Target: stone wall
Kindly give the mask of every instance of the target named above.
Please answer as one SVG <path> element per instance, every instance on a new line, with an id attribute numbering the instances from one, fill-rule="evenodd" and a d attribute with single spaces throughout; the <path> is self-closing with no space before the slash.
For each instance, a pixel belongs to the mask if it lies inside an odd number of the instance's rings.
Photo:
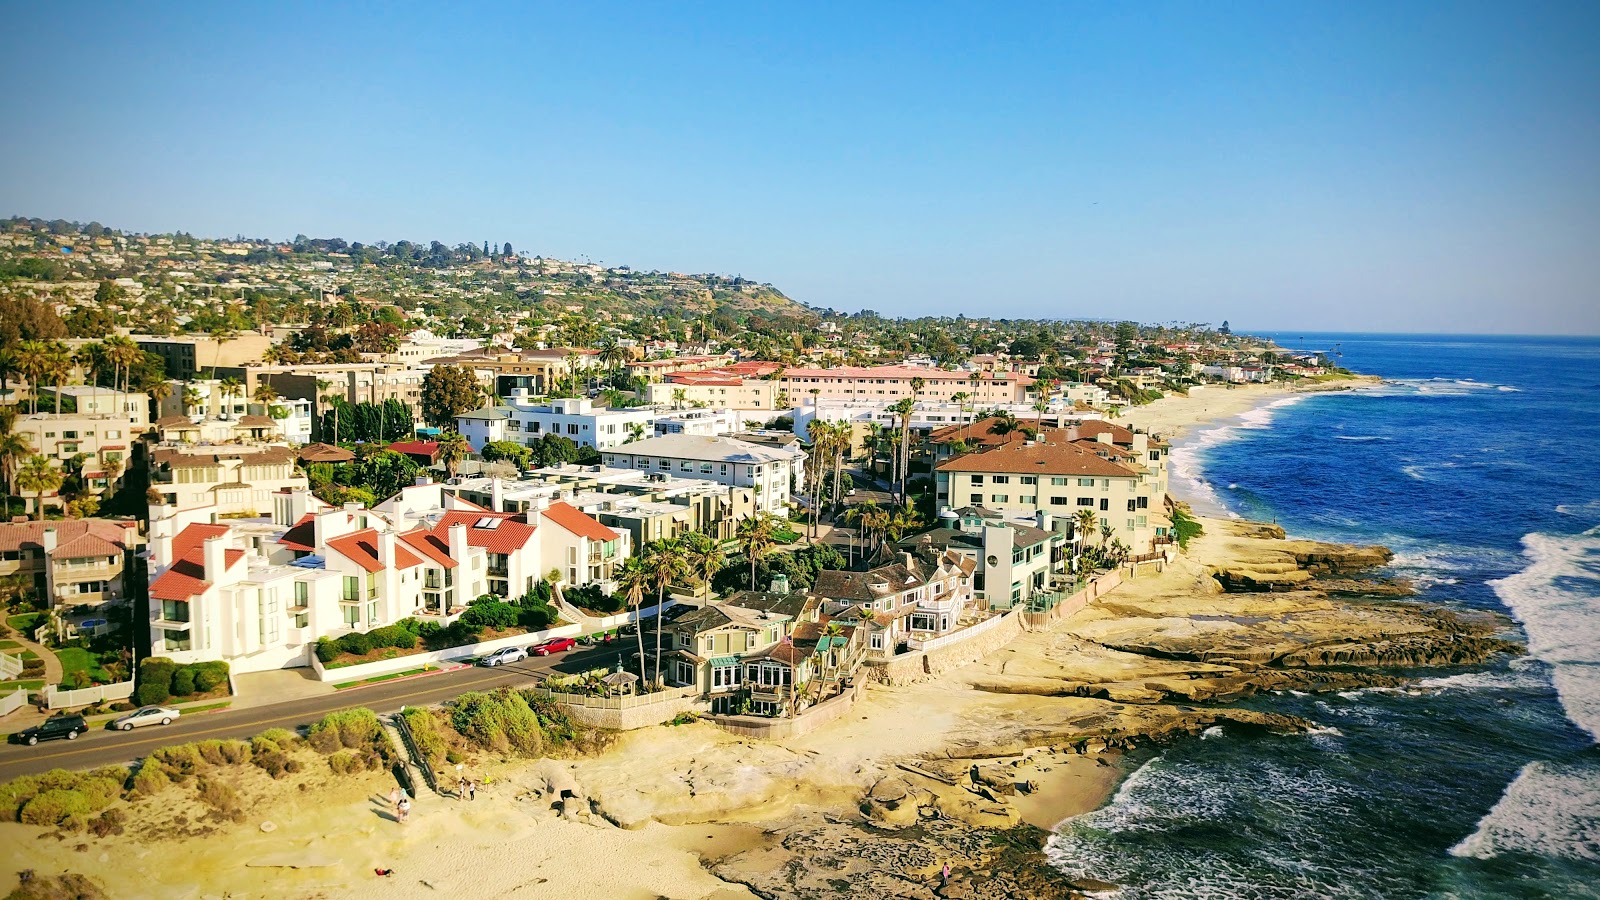
<path id="1" fill-rule="evenodd" d="M 562 704 L 563 709 L 574 719 L 588 726 L 615 730 L 632 730 L 661 724 L 671 720 L 681 713 L 695 710 L 700 701 L 696 696 L 685 696 L 623 709 L 613 708 L 600 708 L 570 704 Z"/>
<path id="2" fill-rule="evenodd" d="M 778 740 L 801 736 L 836 720 L 850 711 L 864 692 L 865 682 L 858 679 L 850 689 L 839 695 L 810 708 L 793 718 L 782 717 L 772 718 L 757 716 L 725 715 L 708 717 L 724 730 L 740 736 L 766 740 Z"/>
<path id="3" fill-rule="evenodd" d="M 969 638 L 949 643 L 931 650 L 905 653 L 883 661 L 869 660 L 866 665 L 867 677 L 878 683 L 893 685 L 913 683 L 970 664 L 1006 645 L 1022 631 L 1022 616 L 1020 610 L 1013 610 L 1000 617 L 994 625 L 973 632 Z"/>

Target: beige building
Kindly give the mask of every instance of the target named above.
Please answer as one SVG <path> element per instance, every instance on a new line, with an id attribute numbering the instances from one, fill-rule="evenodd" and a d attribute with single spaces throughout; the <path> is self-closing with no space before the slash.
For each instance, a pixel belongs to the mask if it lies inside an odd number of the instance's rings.
<path id="1" fill-rule="evenodd" d="M 777 397 L 781 390 L 777 382 L 758 378 L 746 378 L 728 373 L 710 371 L 669 375 L 665 381 L 649 383 L 643 399 L 649 404 L 663 406 L 698 405 L 739 410 L 773 410 L 778 408 Z"/>
<path id="2" fill-rule="evenodd" d="M 955 402 L 956 393 L 966 394 L 966 402 L 978 406 L 1028 402 L 1034 378 L 1015 372 L 969 372 L 903 365 L 898 366 L 818 368 L 798 368 L 781 371 L 775 381 L 793 404 L 804 403 L 806 398 L 855 400 L 894 401 L 907 397 L 936 402 Z M 912 380 L 922 378 L 922 389 L 913 393 Z"/>
<path id="3" fill-rule="evenodd" d="M 960 456 L 936 466 L 937 501 L 943 507 L 973 507 L 1010 513 L 1048 513 L 1059 528 L 1071 529 L 1080 510 L 1093 510 L 1099 527 L 1107 527 L 1135 554 L 1152 552 L 1157 536 L 1165 536 L 1170 522 L 1164 517 L 1163 476 L 1130 459 L 1111 460 L 1078 443 L 1019 442 Z"/>
<path id="4" fill-rule="evenodd" d="M 131 445 L 148 429 L 147 417 L 142 414 L 136 419 L 121 415 L 65 414 L 40 413 L 15 419 L 12 430 L 26 436 L 37 452 L 53 461 L 58 468 L 64 468 L 75 455 L 82 453 L 89 457 L 81 471 L 92 491 L 102 491 L 117 484 L 125 470 Z"/>
<path id="5" fill-rule="evenodd" d="M 308 488 L 306 476 L 297 468 L 293 451 L 286 447 L 268 445 L 172 445 L 153 448 L 149 455 L 151 487 L 163 494 L 164 504 L 181 510 L 212 506 L 219 516 L 268 515 L 273 510 L 273 496 L 283 491 Z"/>
<path id="6" fill-rule="evenodd" d="M 125 600 L 130 597 L 123 580 L 126 551 L 140 543 L 134 521 L 116 522 L 100 519 L 83 519 L 46 522 L 14 522 L 0 524 L 0 577 L 22 576 L 37 594 L 50 599 L 52 606 L 91 605 Z"/>
<path id="7" fill-rule="evenodd" d="M 164 358 L 167 376 L 182 379 L 192 378 L 198 372 L 216 367 L 227 368 L 241 367 L 260 360 L 272 342 L 271 337 L 253 332 L 243 332 L 220 342 L 207 335 L 155 336 L 134 334 L 129 336 L 142 349 Z"/>

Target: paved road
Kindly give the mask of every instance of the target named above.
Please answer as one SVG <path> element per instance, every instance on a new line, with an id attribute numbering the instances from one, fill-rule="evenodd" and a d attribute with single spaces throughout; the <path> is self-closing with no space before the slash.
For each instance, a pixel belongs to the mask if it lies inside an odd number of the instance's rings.
<path id="1" fill-rule="evenodd" d="M 105 765 L 128 764 L 159 747 L 207 739 L 246 738 L 272 727 L 292 728 L 312 723 L 330 711 L 362 705 L 381 713 L 398 711 L 401 706 L 435 705 L 465 692 L 527 683 L 550 671 L 571 672 L 614 666 L 625 648 L 621 644 L 578 650 L 552 657 L 533 658 L 517 664 L 491 668 L 474 667 L 346 690 L 331 695 L 239 710 L 226 710 L 183 718 L 170 726 L 150 726 L 129 732 L 114 732 L 100 725 L 73 741 L 58 740 L 33 746 L 0 744 L 0 782 L 57 768 L 84 769 Z"/>

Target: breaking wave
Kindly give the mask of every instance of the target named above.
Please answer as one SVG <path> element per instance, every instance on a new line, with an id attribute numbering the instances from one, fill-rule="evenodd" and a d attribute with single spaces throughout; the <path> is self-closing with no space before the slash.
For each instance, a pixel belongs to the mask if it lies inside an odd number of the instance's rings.
<path id="1" fill-rule="evenodd" d="M 1479 822 L 1475 830 L 1449 850 L 1452 856 L 1485 859 L 1510 851 L 1590 861 L 1600 860 L 1600 783 L 1595 780 L 1593 770 L 1536 760 L 1523 767 L 1491 810 Z"/>

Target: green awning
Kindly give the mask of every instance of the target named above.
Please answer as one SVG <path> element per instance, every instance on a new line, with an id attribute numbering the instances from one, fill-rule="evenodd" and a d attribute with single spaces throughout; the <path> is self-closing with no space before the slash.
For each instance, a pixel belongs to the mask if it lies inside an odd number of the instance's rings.
<path id="1" fill-rule="evenodd" d="M 739 657 L 735 656 L 712 657 L 709 661 L 713 667 L 724 667 L 735 666 L 739 664 Z"/>

